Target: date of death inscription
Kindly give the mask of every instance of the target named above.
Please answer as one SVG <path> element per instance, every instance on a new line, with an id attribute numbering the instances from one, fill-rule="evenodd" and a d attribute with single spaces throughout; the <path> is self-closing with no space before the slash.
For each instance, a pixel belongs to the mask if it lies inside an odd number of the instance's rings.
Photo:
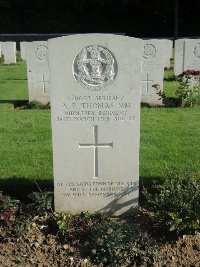
<path id="1" fill-rule="evenodd" d="M 116 122 L 123 121 L 131 121 L 135 120 L 134 111 L 134 101 L 130 100 L 128 96 L 121 95 L 121 96 L 117 95 L 95 96 L 90 95 L 84 96 L 79 96 L 74 95 L 70 96 L 67 96 L 62 104 L 62 108 L 60 114 L 57 114 L 56 119 L 56 123 L 85 122 L 107 122 L 112 121 Z"/>

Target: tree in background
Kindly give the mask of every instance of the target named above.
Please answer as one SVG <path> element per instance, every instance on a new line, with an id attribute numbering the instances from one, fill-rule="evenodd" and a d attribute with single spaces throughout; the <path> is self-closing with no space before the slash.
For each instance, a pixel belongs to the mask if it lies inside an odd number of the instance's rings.
<path id="1" fill-rule="evenodd" d="M 55 1 L 41 0 L 0 0 L 0 15 L 1 19 L 0 30 L 1 33 L 59 33 L 66 32 L 70 33 L 83 32 L 120 32 L 135 36 L 151 37 L 156 36 L 173 36 L 174 32 L 175 2 L 179 0 L 87 0 L 59 0 Z M 200 0 L 195 0 L 191 1 L 183 0 L 179 2 L 178 12 L 179 10 L 179 36 L 186 36 L 199 35 L 198 24 L 199 26 Z"/>

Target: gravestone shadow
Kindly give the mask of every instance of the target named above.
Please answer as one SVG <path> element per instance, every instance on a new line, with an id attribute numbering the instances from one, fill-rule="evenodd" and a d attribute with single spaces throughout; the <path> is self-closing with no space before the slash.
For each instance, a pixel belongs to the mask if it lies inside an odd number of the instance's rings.
<path id="1" fill-rule="evenodd" d="M 29 101 L 30 100 L 0 100 L 0 104 L 13 104 L 14 108 L 16 108 L 22 106 L 26 106 Z"/>
<path id="2" fill-rule="evenodd" d="M 135 182 L 133 186 L 128 186 L 123 190 L 116 194 L 115 198 L 107 205 L 103 208 L 97 212 L 104 213 L 111 216 L 115 213 L 119 211 L 120 211 L 121 216 L 123 216 L 130 213 L 133 213 L 138 204 L 138 199 L 137 197 L 135 198 L 130 199 L 130 197 L 127 201 L 122 199 L 126 199 L 126 196 L 128 196 L 133 193 L 136 192 L 136 196 L 139 188 L 139 183 L 137 182 Z M 125 208 L 126 212 L 121 212 L 122 209 Z M 130 208 L 128 209 L 126 208 L 130 206 Z"/>
<path id="3" fill-rule="evenodd" d="M 3 193 L 19 200 L 25 202 L 27 201 L 27 195 L 31 194 L 32 192 L 36 192 L 53 191 L 53 179 L 51 180 L 43 180 L 39 179 L 31 180 L 27 178 L 23 177 L 17 177 L 13 176 L 13 177 L 4 178 L 0 178 L 0 189 Z"/>

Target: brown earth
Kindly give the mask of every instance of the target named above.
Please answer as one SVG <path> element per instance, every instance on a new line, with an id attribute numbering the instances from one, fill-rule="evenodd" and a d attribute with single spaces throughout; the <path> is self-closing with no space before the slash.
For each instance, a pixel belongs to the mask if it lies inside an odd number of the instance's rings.
<path id="1" fill-rule="evenodd" d="M 87 258 L 81 255 L 80 250 L 77 245 L 80 241 L 76 237 L 69 242 L 69 243 L 59 240 L 57 233 L 48 232 L 48 214 L 41 216 L 37 216 L 32 219 L 28 233 L 25 238 L 15 237 L 6 228 L 0 228 L 0 267 L 13 267 L 18 266 L 29 267 L 66 267 L 70 266 L 75 267 L 85 267 L 104 266 L 102 265 L 95 265 Z M 145 228 L 150 231 L 152 236 L 156 236 L 159 244 L 159 254 L 151 260 L 147 260 L 137 265 L 133 263 L 128 266 L 153 267 L 200 267 L 200 234 L 183 236 L 176 239 L 173 235 L 167 238 L 162 233 L 162 228 L 159 229 L 157 225 L 152 225 L 152 221 L 145 211 L 139 214 L 136 220 Z"/>

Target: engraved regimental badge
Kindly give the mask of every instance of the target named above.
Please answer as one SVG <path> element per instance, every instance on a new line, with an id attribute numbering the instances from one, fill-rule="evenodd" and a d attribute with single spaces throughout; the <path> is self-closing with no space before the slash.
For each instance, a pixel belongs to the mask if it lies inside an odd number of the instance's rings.
<path id="1" fill-rule="evenodd" d="M 144 44 L 143 53 L 143 57 L 146 59 L 151 59 L 155 57 L 156 53 L 156 49 L 154 45 L 150 44 L 146 44 L 145 46 Z"/>
<path id="2" fill-rule="evenodd" d="M 35 54 L 36 58 L 42 61 L 46 60 L 47 56 L 48 50 L 47 46 L 43 45 L 38 45 L 35 49 Z"/>
<path id="3" fill-rule="evenodd" d="M 91 45 L 84 48 L 75 58 L 73 65 L 73 74 L 77 82 L 83 87 L 89 90 L 94 91 L 98 91 L 104 89 L 107 85 L 111 84 L 115 80 L 117 72 L 117 65 L 116 60 L 112 54 L 107 48 L 97 45 Z"/>
<path id="4" fill-rule="evenodd" d="M 196 58 L 200 59 L 200 43 L 198 43 L 198 45 L 197 43 L 193 49 L 193 51 L 194 57 L 198 57 Z"/>

